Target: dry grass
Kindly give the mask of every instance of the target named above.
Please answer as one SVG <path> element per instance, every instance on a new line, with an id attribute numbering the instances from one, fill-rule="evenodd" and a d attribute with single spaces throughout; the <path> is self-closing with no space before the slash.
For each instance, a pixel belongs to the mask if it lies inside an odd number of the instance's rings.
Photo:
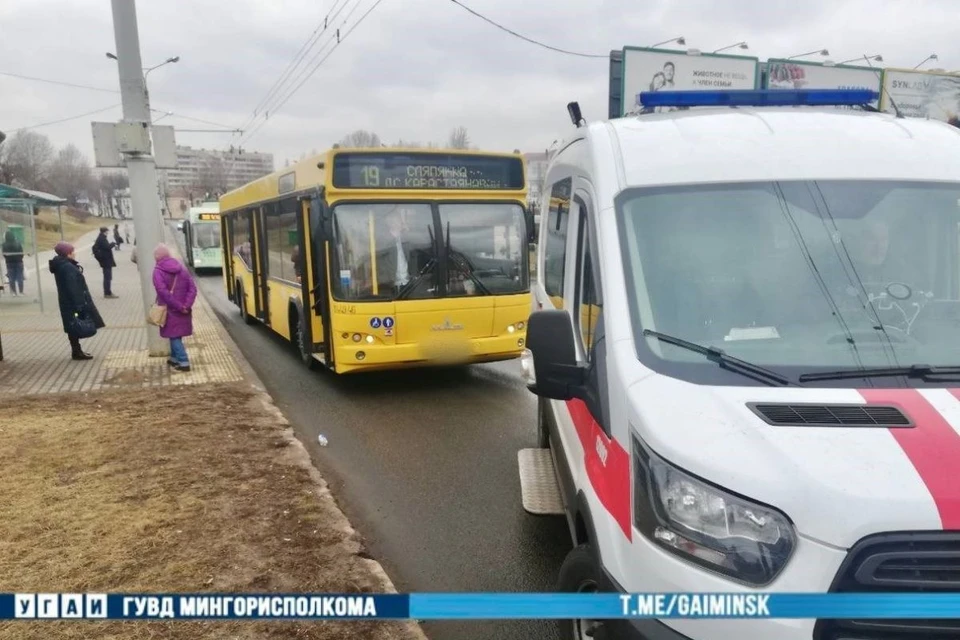
<path id="1" fill-rule="evenodd" d="M 0 460 L 4 460 L 0 497 L 0 592 L 376 592 L 384 589 L 364 557 L 362 546 L 328 496 L 320 494 L 283 427 L 249 386 L 237 384 L 67 395 L 6 401 L 0 421 Z M 413 637 L 398 624 L 363 622 L 12 622 L 0 623 L 0 637 L 57 639 L 91 638 L 247 638 L 308 639 L 356 638 L 383 640 Z"/>
<path id="2" fill-rule="evenodd" d="M 61 240 L 60 223 L 56 210 L 44 209 L 37 215 L 37 244 L 40 251 L 52 249 L 55 244 Z M 63 224 L 63 239 L 69 242 L 74 242 L 85 234 L 98 229 L 102 225 L 112 226 L 109 220 L 91 217 L 82 222 L 64 212 L 62 216 Z"/>

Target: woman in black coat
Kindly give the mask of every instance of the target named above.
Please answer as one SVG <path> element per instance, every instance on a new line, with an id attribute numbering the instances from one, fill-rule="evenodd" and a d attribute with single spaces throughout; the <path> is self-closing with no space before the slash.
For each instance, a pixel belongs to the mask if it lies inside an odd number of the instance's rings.
<path id="1" fill-rule="evenodd" d="M 92 320 L 97 328 L 103 328 L 105 325 L 92 299 L 83 274 L 83 269 L 75 259 L 73 246 L 65 242 L 61 242 L 56 245 L 54 250 L 56 254 L 49 262 L 49 268 L 55 277 L 58 294 L 58 301 L 64 330 L 68 335 L 72 351 L 72 360 L 90 360 L 93 356 L 82 351 L 79 337 L 76 332 L 74 324 L 75 317 Z"/>

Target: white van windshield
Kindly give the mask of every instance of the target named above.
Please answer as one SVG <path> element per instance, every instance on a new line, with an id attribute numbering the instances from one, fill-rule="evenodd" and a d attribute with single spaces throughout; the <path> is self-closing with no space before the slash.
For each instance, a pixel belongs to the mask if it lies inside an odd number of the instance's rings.
<path id="1" fill-rule="evenodd" d="M 798 373 L 846 368 L 960 365 L 960 183 L 857 181 L 813 181 L 801 182 L 731 184 L 630 190 L 618 196 L 618 214 L 633 324 L 640 359 L 661 364 L 697 362 L 716 370 L 702 355 L 641 335 L 644 329 L 672 335 L 778 371 Z"/>

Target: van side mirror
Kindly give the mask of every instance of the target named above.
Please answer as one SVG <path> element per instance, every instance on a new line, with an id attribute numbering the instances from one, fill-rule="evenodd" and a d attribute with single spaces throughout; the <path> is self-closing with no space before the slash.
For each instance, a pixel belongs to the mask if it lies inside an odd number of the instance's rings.
<path id="1" fill-rule="evenodd" d="M 527 335 L 527 347 L 532 357 L 535 380 L 527 387 L 534 393 L 542 397 L 557 400 L 569 400 L 575 398 L 584 398 L 587 367 L 577 362 L 573 323 L 567 310 L 550 310 L 534 311 L 529 317 Z"/>

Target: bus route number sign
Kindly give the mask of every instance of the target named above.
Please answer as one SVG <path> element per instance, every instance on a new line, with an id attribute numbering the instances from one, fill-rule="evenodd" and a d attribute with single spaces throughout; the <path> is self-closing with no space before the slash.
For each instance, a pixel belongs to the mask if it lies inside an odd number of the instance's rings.
<path id="1" fill-rule="evenodd" d="M 220 214 L 216 213 L 199 213 L 198 216 L 198 221 L 220 221 Z"/>
<path id="2" fill-rule="evenodd" d="M 525 184 L 522 160 L 518 157 L 453 154 L 340 153 L 333 160 L 333 184 L 335 188 L 360 189 L 429 189 L 452 190 L 520 190 Z"/>

